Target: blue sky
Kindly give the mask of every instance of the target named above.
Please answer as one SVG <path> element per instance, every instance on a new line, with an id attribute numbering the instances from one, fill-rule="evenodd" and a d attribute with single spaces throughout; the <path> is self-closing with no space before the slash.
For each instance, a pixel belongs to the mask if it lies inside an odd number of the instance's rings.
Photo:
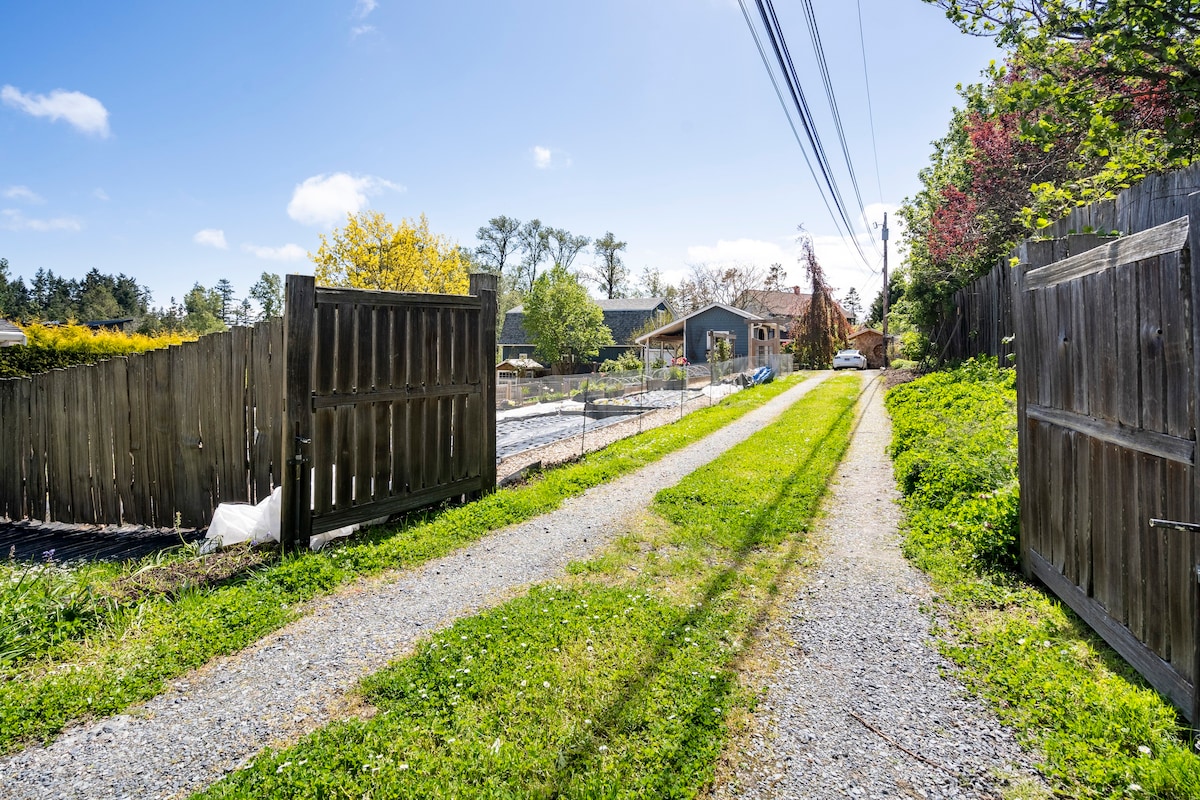
<path id="1" fill-rule="evenodd" d="M 694 263 L 783 264 L 797 284 L 795 228 L 802 223 L 814 237 L 820 259 L 839 294 L 853 287 L 869 300 L 881 284 L 841 241 L 796 143 L 735 0 L 499 0 L 435 3 L 394 0 L 210 2 L 7 3 L 2 14 L 10 34 L 0 52 L 0 255 L 9 259 L 11 272 L 29 278 L 40 267 L 75 278 L 93 268 L 132 275 L 153 291 L 155 305 L 228 277 L 241 297 L 261 272 L 312 272 L 306 253 L 349 212 L 373 207 L 394 220 L 426 213 L 432 229 L 474 247 L 476 229 L 498 214 L 533 219 L 595 238 L 610 230 L 628 245 L 624 260 L 635 274 L 650 266 L 675 281 Z M 879 165 L 876 181 L 855 2 L 818 0 L 814 4 L 862 195 L 874 222 L 918 189 L 917 175 L 948 123 L 957 83 L 974 81 L 998 51 L 988 42 L 963 36 L 935 8 L 915 0 L 861 0 Z M 825 107 L 799 2 L 775 0 L 810 105 L 820 114 Z M 831 153 L 839 148 L 826 119 L 820 134 Z"/>

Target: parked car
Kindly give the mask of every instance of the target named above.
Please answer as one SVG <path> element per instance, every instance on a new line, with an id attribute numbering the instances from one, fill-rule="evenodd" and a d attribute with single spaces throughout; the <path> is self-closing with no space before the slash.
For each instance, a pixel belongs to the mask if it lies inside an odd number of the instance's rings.
<path id="1" fill-rule="evenodd" d="M 844 349 L 839 351 L 834 357 L 833 362 L 833 369 L 836 370 L 845 368 L 863 370 L 867 369 L 867 359 L 858 349 Z"/>

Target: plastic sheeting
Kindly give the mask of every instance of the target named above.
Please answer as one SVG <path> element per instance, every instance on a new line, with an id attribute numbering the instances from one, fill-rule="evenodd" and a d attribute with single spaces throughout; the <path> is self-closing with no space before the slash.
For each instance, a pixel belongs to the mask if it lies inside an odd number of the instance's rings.
<path id="1" fill-rule="evenodd" d="M 269 542 L 279 542 L 281 521 L 281 488 L 277 487 L 268 498 L 255 505 L 240 503 L 221 503 L 216 509 L 206 535 L 205 549 L 209 551 L 219 548 L 241 543 L 263 544 Z M 331 540 L 348 536 L 360 528 L 386 522 L 387 516 L 312 536 L 309 549 L 317 551 Z"/>

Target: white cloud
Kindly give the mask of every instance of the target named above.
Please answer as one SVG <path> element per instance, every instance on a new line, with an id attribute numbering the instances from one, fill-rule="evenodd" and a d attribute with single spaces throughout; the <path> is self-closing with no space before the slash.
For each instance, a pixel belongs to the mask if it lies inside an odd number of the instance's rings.
<path id="1" fill-rule="evenodd" d="M 535 145 L 532 149 L 535 166 L 540 169 L 546 169 L 550 167 L 552 163 L 552 151 L 548 148 Z"/>
<path id="2" fill-rule="evenodd" d="M 313 176 L 296 186 L 287 210 L 291 218 L 304 224 L 326 226 L 345 220 L 346 214 L 355 214 L 368 205 L 368 195 L 380 194 L 385 188 L 403 192 L 405 188 L 375 176 L 353 176 L 347 173 L 340 172 L 327 175 Z"/>
<path id="3" fill-rule="evenodd" d="M 356 26 L 351 29 L 352 38 L 355 38 L 359 36 L 374 32 L 377 29 L 372 25 L 362 25 L 360 26 Z"/>
<path id="4" fill-rule="evenodd" d="M 198 244 L 224 250 L 228 248 L 226 239 L 223 230 L 219 229 L 203 229 L 194 234 L 193 241 Z"/>
<path id="5" fill-rule="evenodd" d="M 38 232 L 46 232 L 62 230 L 67 231 L 78 231 L 82 229 L 82 224 L 76 219 L 65 217 L 46 219 L 32 219 L 24 216 L 18 209 L 5 209 L 0 212 L 0 228 L 14 231 L 27 230 Z"/>
<path id="6" fill-rule="evenodd" d="M 40 204 L 45 202 L 43 198 L 34 192 L 26 186 L 20 185 L 9 187 L 2 192 L 3 197 L 22 201 L 34 204 Z"/>
<path id="7" fill-rule="evenodd" d="M 706 245 L 688 246 L 687 253 L 689 261 L 703 263 L 709 262 L 720 263 L 743 263 L 761 266 L 794 261 L 794 256 L 779 244 L 774 242 L 743 238 L 734 240 L 718 240 L 715 246 Z"/>
<path id="8" fill-rule="evenodd" d="M 97 187 L 92 193 L 93 197 L 102 201 L 108 202 L 110 199 L 109 195 L 101 188 Z"/>
<path id="9" fill-rule="evenodd" d="M 56 89 L 48 95 L 25 94 L 11 85 L 5 85 L 0 91 L 0 99 L 6 104 L 36 117 L 47 117 L 52 121 L 64 120 L 82 132 L 107 137 L 110 133 L 107 110 L 99 100 L 79 92 Z"/>
<path id="10" fill-rule="evenodd" d="M 354 13 L 357 18 L 362 19 L 366 17 L 374 11 L 378 6 L 377 0 L 357 0 Z"/>
<path id="11" fill-rule="evenodd" d="M 295 244 L 289 243 L 279 247 L 260 246 L 249 243 L 242 244 L 242 250 L 252 254 L 262 259 L 278 261 L 297 261 L 304 260 L 307 256 L 305 249 Z"/>

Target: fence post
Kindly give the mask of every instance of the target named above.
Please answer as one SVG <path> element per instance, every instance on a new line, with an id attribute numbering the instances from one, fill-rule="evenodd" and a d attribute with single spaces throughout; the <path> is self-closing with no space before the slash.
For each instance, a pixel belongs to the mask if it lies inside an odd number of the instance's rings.
<path id="1" fill-rule="evenodd" d="M 495 363 L 497 310 L 497 294 L 498 278 L 493 275 L 476 273 L 469 276 L 469 294 L 479 298 L 481 309 L 480 340 L 477 344 L 480 355 L 480 362 L 484 367 L 482 378 L 482 423 L 483 441 L 481 445 L 481 494 L 493 492 L 496 486 L 496 376 Z"/>
<path id="2" fill-rule="evenodd" d="M 284 339 L 284 359 L 285 369 L 281 461 L 284 465 L 281 496 L 282 512 L 280 534 L 281 549 L 286 550 L 308 549 L 312 529 L 310 457 L 313 427 L 312 371 L 313 332 L 315 308 L 315 280 L 312 276 L 287 275 L 285 287 Z"/>

